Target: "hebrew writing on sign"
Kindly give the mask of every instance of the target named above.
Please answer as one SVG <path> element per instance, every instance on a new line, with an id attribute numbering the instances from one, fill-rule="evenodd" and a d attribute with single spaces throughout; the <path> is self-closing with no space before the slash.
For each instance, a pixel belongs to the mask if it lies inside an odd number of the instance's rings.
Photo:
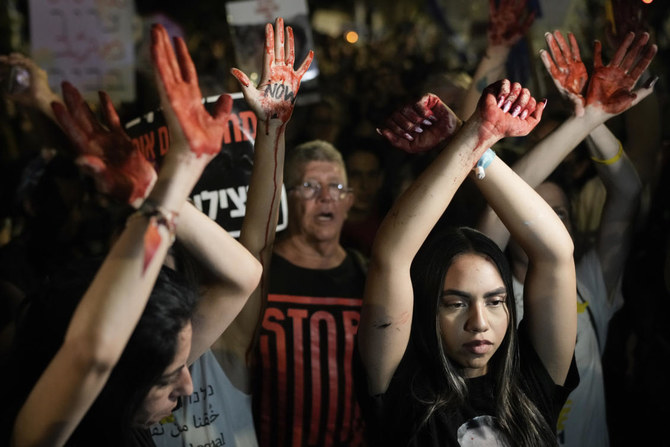
<path id="1" fill-rule="evenodd" d="M 233 106 L 224 135 L 221 152 L 208 165 L 190 195 L 196 207 L 224 228 L 234 237 L 238 237 L 246 208 L 247 191 L 253 165 L 253 148 L 257 127 L 256 115 L 249 108 L 241 93 L 233 93 Z M 127 123 L 125 127 L 134 144 L 144 155 L 158 167 L 162 158 L 169 149 L 169 132 L 162 111 L 153 111 Z M 282 185 L 282 194 L 277 231 L 281 231 L 286 228 L 288 215 L 285 189 Z M 206 107 L 211 113 L 218 96 L 203 98 Z"/>
<path id="2" fill-rule="evenodd" d="M 60 83 L 65 80 L 75 85 L 87 100 L 96 100 L 98 90 L 105 90 L 116 104 L 121 101 L 133 101 L 135 97 L 135 61 L 132 26 L 134 13 L 134 5 L 132 0 L 29 0 L 31 56 L 36 63 L 47 71 L 51 89 L 60 93 Z"/>

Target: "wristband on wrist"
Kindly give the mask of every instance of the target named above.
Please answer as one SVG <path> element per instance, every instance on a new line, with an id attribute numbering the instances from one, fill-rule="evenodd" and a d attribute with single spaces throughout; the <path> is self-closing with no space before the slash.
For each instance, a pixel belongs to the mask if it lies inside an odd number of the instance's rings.
<path id="1" fill-rule="evenodd" d="M 171 243 L 173 243 L 175 238 L 177 224 L 179 213 L 172 211 L 160 206 L 149 200 L 145 200 L 137 211 L 130 216 L 128 220 L 141 217 L 148 219 L 157 225 L 163 225 L 168 231 L 171 237 Z"/>
<path id="2" fill-rule="evenodd" d="M 616 155 L 608 159 L 600 159 L 592 156 L 590 157 L 594 162 L 606 165 L 610 165 L 618 161 L 623 155 L 624 150 L 623 149 L 622 143 L 618 140 L 617 140 L 619 144 L 619 149 Z"/>
<path id="3" fill-rule="evenodd" d="M 485 170 L 490 164 L 496 156 L 495 152 L 489 147 L 483 154 L 475 166 L 475 170 L 477 178 L 481 180 L 485 178 Z"/>

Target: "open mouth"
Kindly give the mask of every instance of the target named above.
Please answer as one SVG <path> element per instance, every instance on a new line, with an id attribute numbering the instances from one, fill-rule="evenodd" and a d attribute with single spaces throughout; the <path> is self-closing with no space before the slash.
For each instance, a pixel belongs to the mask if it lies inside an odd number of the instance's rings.
<path id="1" fill-rule="evenodd" d="M 335 214 L 327 212 L 324 212 L 317 215 L 317 220 L 320 221 L 329 221 L 333 220 Z"/>

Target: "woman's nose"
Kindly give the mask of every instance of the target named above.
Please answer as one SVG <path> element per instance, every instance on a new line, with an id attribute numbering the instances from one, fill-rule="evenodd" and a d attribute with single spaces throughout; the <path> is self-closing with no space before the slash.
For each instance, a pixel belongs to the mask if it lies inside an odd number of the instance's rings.
<path id="1" fill-rule="evenodd" d="M 191 376 L 188 368 L 184 367 L 180 377 L 177 390 L 180 396 L 187 396 L 193 394 L 193 385 Z"/>
<path id="2" fill-rule="evenodd" d="M 483 332 L 487 331 L 489 327 L 488 322 L 488 318 L 486 313 L 486 309 L 484 304 L 474 304 L 470 307 L 469 312 L 468 319 L 466 323 L 466 330 L 474 332 Z"/>

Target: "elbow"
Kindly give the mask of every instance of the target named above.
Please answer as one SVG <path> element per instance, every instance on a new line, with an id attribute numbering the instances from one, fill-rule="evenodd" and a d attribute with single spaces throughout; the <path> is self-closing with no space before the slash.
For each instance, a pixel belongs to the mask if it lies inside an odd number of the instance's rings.
<path id="1" fill-rule="evenodd" d="M 390 269 L 391 258 L 390 253 L 387 253 L 383 250 L 379 250 L 374 247 L 370 255 L 368 266 L 368 269 L 374 269 L 379 270 Z"/>
<path id="2" fill-rule="evenodd" d="M 642 193 L 644 187 L 640 178 L 636 174 L 634 181 L 631 181 L 630 185 L 620 193 L 629 199 L 630 203 L 635 203 L 639 200 Z"/>
<path id="3" fill-rule="evenodd" d="M 83 376 L 104 376 L 109 375 L 117 363 L 125 347 L 119 345 L 117 337 L 112 336 L 105 336 L 101 334 L 81 334 L 67 337 L 60 349 L 69 353 L 68 357 L 72 359 L 72 367 L 83 372 Z"/>
<path id="4" fill-rule="evenodd" d="M 602 179 L 606 189 L 608 197 L 613 196 L 617 198 L 617 200 L 632 203 L 638 200 L 641 195 L 644 188 L 643 182 L 632 164 L 629 161 L 629 165 L 622 167 L 620 174 L 611 178 L 604 178 Z"/>
<path id="5" fill-rule="evenodd" d="M 573 240 L 570 238 L 565 244 L 562 251 L 561 258 L 567 261 L 567 262 L 574 263 L 574 255 L 575 249 Z"/>
<path id="6" fill-rule="evenodd" d="M 240 288 L 243 295 L 248 296 L 257 288 L 262 276 L 263 269 L 262 265 L 259 260 L 254 257 L 250 257 L 250 261 L 248 266 L 244 270 L 245 274 L 241 276 L 243 276 L 240 280 Z"/>
<path id="7" fill-rule="evenodd" d="M 575 250 L 574 241 L 566 229 L 565 231 L 564 237 L 560 238 L 556 238 L 556 242 L 555 246 L 551 248 L 551 251 L 554 255 L 557 261 L 564 263 L 574 263 L 574 252 Z"/>

